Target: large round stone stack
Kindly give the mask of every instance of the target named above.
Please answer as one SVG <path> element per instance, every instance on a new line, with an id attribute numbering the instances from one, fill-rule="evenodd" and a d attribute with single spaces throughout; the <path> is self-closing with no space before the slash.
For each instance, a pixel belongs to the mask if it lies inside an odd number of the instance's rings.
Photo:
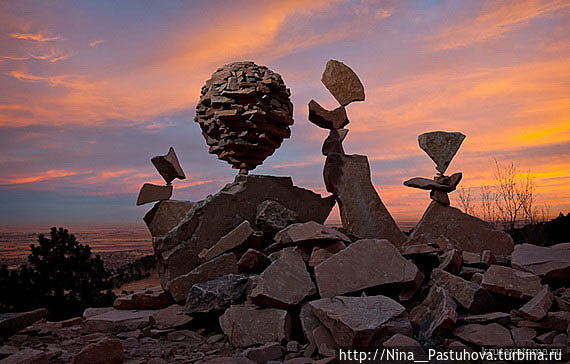
<path id="1" fill-rule="evenodd" d="M 219 159 L 224 160 L 242 173 L 246 173 L 259 165 L 280 146 L 284 138 L 289 138 L 291 133 L 289 126 L 293 124 L 293 106 L 290 100 L 290 91 L 284 83 L 280 75 L 263 66 L 259 66 L 252 62 L 234 62 L 218 69 L 202 88 L 200 100 L 197 105 L 195 121 L 199 123 L 209 148 L 209 152 L 217 155 Z"/>

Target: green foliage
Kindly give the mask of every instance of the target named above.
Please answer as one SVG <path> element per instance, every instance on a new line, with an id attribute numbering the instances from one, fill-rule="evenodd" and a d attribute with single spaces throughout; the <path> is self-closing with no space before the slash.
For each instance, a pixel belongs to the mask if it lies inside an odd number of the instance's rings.
<path id="1" fill-rule="evenodd" d="M 90 246 L 78 243 L 74 235 L 68 233 L 66 229 L 51 228 L 50 239 L 41 234 L 38 238 L 38 245 L 31 244 L 31 253 L 28 257 L 29 265 L 22 265 L 19 270 L 8 271 L 5 265 L 0 270 L 0 290 L 10 294 L 3 294 L 0 300 L 0 308 L 7 310 L 28 310 L 46 306 L 50 313 L 50 319 L 62 319 L 79 315 L 87 307 L 107 306 L 112 304 L 115 295 L 111 292 L 112 285 L 111 272 L 105 268 L 99 256 L 92 257 Z"/>

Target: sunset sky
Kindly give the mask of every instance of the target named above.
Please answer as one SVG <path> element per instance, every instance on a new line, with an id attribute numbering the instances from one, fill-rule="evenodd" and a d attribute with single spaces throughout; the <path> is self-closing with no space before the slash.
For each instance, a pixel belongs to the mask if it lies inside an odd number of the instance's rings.
<path id="1" fill-rule="evenodd" d="M 202 84 L 218 66 L 238 60 L 252 60 L 281 74 L 291 92 L 295 110 L 291 138 L 252 173 L 291 176 L 295 184 L 325 194 L 322 172 L 324 158 L 320 152 L 326 132 L 307 121 L 307 102 L 313 98 L 329 109 L 339 106 L 319 80 L 328 59 L 342 60 L 358 74 L 365 86 L 366 101 L 347 106 L 350 131 L 344 143 L 346 153 L 368 155 L 374 185 L 393 216 L 401 224 L 417 221 L 429 203 L 428 192 L 403 187 L 402 181 L 415 176 L 432 177 L 435 173 L 434 164 L 418 146 L 417 135 L 431 130 L 459 131 L 468 135 L 447 172 L 464 172 L 462 184 L 476 195 L 478 186 L 493 184 L 492 167 L 493 157 L 502 163 L 512 162 L 535 177 L 538 203 L 548 205 L 551 215 L 570 212 L 570 1 L 251 1 L 22 1 L 0 1 L 0 226 L 52 226 L 124 224 L 142 224 L 141 218 L 152 205 L 134 206 L 138 190 L 144 182 L 164 183 L 149 160 L 174 146 L 188 179 L 174 182 L 174 199 L 200 200 L 232 181 L 237 171 L 210 154 L 193 117 Z M 339 219 L 336 211 L 330 221 Z"/>

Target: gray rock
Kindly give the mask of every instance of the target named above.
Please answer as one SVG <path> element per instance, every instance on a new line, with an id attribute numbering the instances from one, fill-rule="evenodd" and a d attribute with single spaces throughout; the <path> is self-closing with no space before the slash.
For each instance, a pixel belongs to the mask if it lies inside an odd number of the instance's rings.
<path id="1" fill-rule="evenodd" d="M 457 152 L 465 137 L 462 133 L 456 132 L 451 132 L 436 131 L 422 134 L 418 136 L 418 141 L 420 148 L 424 150 L 428 155 L 436 164 L 436 169 L 443 174 L 445 172 L 451 161 Z"/>
<path id="2" fill-rule="evenodd" d="M 258 205 L 255 221 L 255 225 L 261 229 L 264 233 L 274 233 L 285 228 L 285 227 L 298 221 L 298 217 L 295 212 L 287 208 L 280 203 L 272 200 L 267 200 Z"/>
<path id="3" fill-rule="evenodd" d="M 189 313 L 204 312 L 209 312 L 215 310 L 223 310 L 228 308 L 232 305 L 243 303 L 246 298 L 246 293 L 249 282 L 248 276 L 240 274 L 228 274 L 214 280 L 195 284 L 191 288 L 188 294 L 185 306 L 185 311 Z"/>

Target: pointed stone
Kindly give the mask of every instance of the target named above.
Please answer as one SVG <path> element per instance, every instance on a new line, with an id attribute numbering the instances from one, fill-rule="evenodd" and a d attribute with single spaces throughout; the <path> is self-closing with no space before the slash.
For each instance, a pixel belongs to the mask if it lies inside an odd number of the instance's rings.
<path id="1" fill-rule="evenodd" d="M 342 144 L 342 142 L 348 133 L 348 129 L 336 129 L 330 130 L 328 136 L 323 143 L 322 150 L 322 155 L 327 156 L 333 153 L 338 153 L 344 155 L 344 150 Z"/>
<path id="2" fill-rule="evenodd" d="M 453 335 L 454 335 L 465 341 L 478 346 L 513 346 L 514 344 L 508 329 L 496 323 L 492 323 L 486 325 L 470 324 L 457 327 L 453 331 Z"/>
<path id="3" fill-rule="evenodd" d="M 492 265 L 484 274 L 481 286 L 491 292 L 525 300 L 529 300 L 541 291 L 542 285 L 539 277 L 531 273 L 521 271 L 497 265 Z"/>
<path id="4" fill-rule="evenodd" d="M 186 177 L 180 165 L 176 154 L 173 148 L 174 147 L 170 147 L 168 154 L 161 156 L 152 157 L 151 161 L 157 170 L 167 183 L 170 184 L 173 180 L 177 178 L 182 180 L 186 178 Z"/>
<path id="5" fill-rule="evenodd" d="M 400 246 L 407 238 L 401 231 L 384 205 L 371 181 L 370 174 L 370 167 L 366 156 L 358 155 L 343 155 L 336 152 L 327 157 L 323 173 L 324 180 L 327 190 L 336 196 L 339 206 L 343 227 L 351 231 L 360 238 L 388 239 L 393 245 Z"/>
<path id="6" fill-rule="evenodd" d="M 198 256 L 205 261 L 210 260 L 226 252 L 245 244 L 254 232 L 248 220 L 244 220 L 241 224 L 227 234 L 221 237 L 216 244 L 208 249 L 204 249 Z"/>
<path id="7" fill-rule="evenodd" d="M 435 283 L 448 291 L 453 298 L 468 310 L 475 313 L 479 313 L 487 311 L 492 305 L 493 300 L 490 294 L 480 286 L 472 282 L 463 279 L 448 272 L 436 268 L 432 272 L 431 278 Z"/>
<path id="8" fill-rule="evenodd" d="M 408 187 L 416 188 L 426 190 L 437 190 L 447 192 L 453 191 L 453 188 L 450 186 L 438 183 L 434 180 L 421 177 L 415 177 L 404 182 L 403 184 Z"/>
<path id="9" fill-rule="evenodd" d="M 419 331 L 429 337 L 441 335 L 452 328 L 457 320 L 457 315 L 456 310 L 457 306 L 451 297 L 448 291 L 437 285 L 432 285 L 426 299 L 419 305 L 413 308 L 410 313 L 410 320 Z"/>
<path id="10" fill-rule="evenodd" d="M 309 121 L 322 128 L 329 129 L 333 130 L 342 128 L 348 124 L 349 122 L 344 106 L 341 106 L 331 111 L 324 109 L 319 103 L 314 100 L 311 100 L 308 105 L 309 112 L 308 117 Z"/>
<path id="11" fill-rule="evenodd" d="M 355 72 L 343 63 L 335 60 L 329 60 L 323 73 L 321 80 L 325 86 L 331 93 L 336 100 L 344 107 L 354 101 L 364 101 L 365 99 L 364 87 Z"/>
<path id="12" fill-rule="evenodd" d="M 537 321 L 545 317 L 552 306 L 554 299 L 554 295 L 551 293 L 548 285 L 545 285 L 539 293 L 538 293 L 529 301 L 518 310 L 518 314 L 523 317 L 529 320 Z"/>
<path id="13" fill-rule="evenodd" d="M 185 215 L 192 207 L 194 203 L 189 201 L 163 200 L 156 203 L 153 207 L 143 218 L 152 236 L 157 237 L 163 236 L 169 231 L 181 222 Z"/>
<path id="14" fill-rule="evenodd" d="M 161 186 L 163 185 L 154 185 L 149 183 L 145 183 L 140 190 L 138 195 L 136 204 L 137 206 L 152 202 L 167 200 L 172 196 L 173 186 L 171 185 Z"/>
<path id="15" fill-rule="evenodd" d="M 436 131 L 434 132 L 430 132 L 419 135 L 418 142 L 421 149 L 425 151 L 428 155 L 436 164 L 436 169 L 443 174 L 447 169 L 449 165 L 465 138 L 464 134 L 457 132 L 451 132 Z"/>

